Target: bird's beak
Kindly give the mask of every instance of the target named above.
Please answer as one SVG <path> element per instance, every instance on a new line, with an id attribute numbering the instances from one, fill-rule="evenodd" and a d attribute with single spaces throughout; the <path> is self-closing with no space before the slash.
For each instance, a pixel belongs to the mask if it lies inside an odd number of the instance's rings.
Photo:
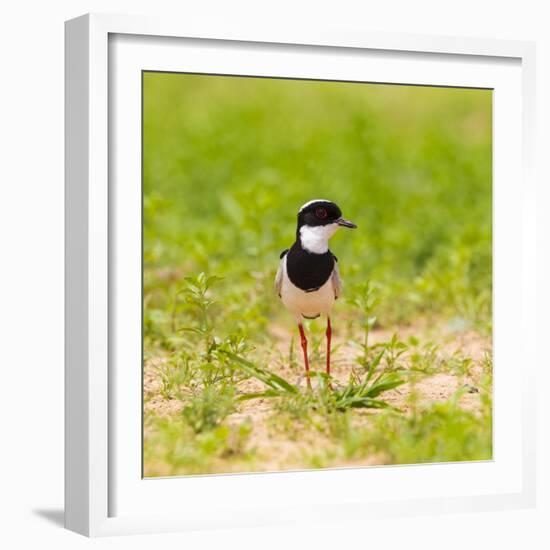
<path id="1" fill-rule="evenodd" d="M 335 222 L 340 226 L 344 226 L 342 227 L 350 228 L 354 229 L 357 228 L 357 225 L 350 221 L 346 220 L 342 218 L 340 218 Z"/>

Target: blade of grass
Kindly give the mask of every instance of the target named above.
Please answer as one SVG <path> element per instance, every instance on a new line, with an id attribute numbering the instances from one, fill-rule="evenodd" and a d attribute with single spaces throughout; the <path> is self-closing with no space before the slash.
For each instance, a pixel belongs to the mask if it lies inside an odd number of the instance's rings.
<path id="1" fill-rule="evenodd" d="M 283 391 L 287 393 L 295 394 L 299 393 L 299 389 L 294 385 L 285 380 L 285 379 L 266 369 L 261 368 L 249 361 L 233 353 L 226 350 L 220 350 L 220 354 L 221 352 L 231 359 L 248 374 L 260 380 L 273 389 Z"/>

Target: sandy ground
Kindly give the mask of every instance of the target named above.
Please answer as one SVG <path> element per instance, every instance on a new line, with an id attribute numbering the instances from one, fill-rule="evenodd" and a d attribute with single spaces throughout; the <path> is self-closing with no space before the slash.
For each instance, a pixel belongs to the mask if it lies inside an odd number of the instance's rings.
<path id="1" fill-rule="evenodd" d="M 473 359 L 466 373 L 436 372 L 418 376 L 414 385 L 406 384 L 384 394 L 384 400 L 403 411 L 407 411 L 411 391 L 415 392 L 418 406 L 446 400 L 462 387 L 466 390 L 459 401 L 462 408 L 474 411 L 479 407 L 478 385 L 483 374 L 483 359 L 491 350 L 491 340 L 471 331 L 455 332 L 440 326 L 422 324 L 415 327 L 405 327 L 397 330 L 399 338 L 404 341 L 411 336 L 415 336 L 423 342 L 430 341 L 437 342 L 438 348 L 435 364 L 456 354 Z M 256 399 L 240 402 L 237 411 L 228 417 L 228 423 L 236 425 L 249 418 L 254 425 L 248 445 L 256 451 L 255 470 L 263 471 L 305 468 L 304 457 L 309 456 L 318 449 L 330 449 L 332 444 L 329 438 L 317 430 L 289 429 L 288 424 L 279 425 L 273 399 Z M 288 365 L 289 342 L 292 337 L 289 327 L 272 327 L 271 334 L 275 343 L 269 368 L 289 380 L 305 387 L 301 350 L 296 339 L 294 369 Z M 164 362 L 160 358 L 146 362 L 144 373 L 145 414 L 169 417 L 176 415 L 182 408 L 181 401 L 164 399 L 160 392 L 161 386 L 157 368 Z M 333 361 L 332 374 L 337 383 L 346 384 L 358 353 L 354 347 L 338 339 L 337 335 L 333 339 Z M 369 341 L 370 345 L 389 340 L 396 330 L 373 330 Z M 239 389 L 244 392 L 259 391 L 265 388 L 261 382 L 251 379 L 240 384 Z M 356 416 L 358 424 L 367 424 L 371 415 L 379 413 L 375 410 L 357 410 Z M 359 462 L 362 466 L 382 463 L 382 457 L 372 456 Z M 312 370 L 324 371 L 324 361 L 318 360 L 312 364 Z M 340 462 L 337 466 L 354 466 L 354 461 Z M 404 355 L 402 359 L 406 367 L 410 360 Z"/>

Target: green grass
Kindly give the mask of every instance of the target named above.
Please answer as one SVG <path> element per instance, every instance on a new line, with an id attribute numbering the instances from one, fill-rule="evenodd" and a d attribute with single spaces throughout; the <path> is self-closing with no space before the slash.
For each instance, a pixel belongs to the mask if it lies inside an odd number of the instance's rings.
<path id="1" fill-rule="evenodd" d="M 350 408 L 390 408 L 386 402 L 378 398 L 382 393 L 398 387 L 405 383 L 405 380 L 394 372 L 384 370 L 376 375 L 376 368 L 379 364 L 383 354 L 378 354 L 371 362 L 363 378 L 353 370 L 348 385 L 342 388 L 333 388 L 329 376 L 324 373 L 313 373 L 319 380 L 319 386 L 315 393 L 311 390 L 302 395 L 300 388 L 267 369 L 259 367 L 237 355 L 228 352 L 224 352 L 233 362 L 234 367 L 242 369 L 249 376 L 257 379 L 263 383 L 266 387 L 265 391 L 244 393 L 239 399 L 280 398 L 301 398 L 305 404 L 314 409 L 323 407 L 333 411 L 344 411 Z"/>
<path id="2" fill-rule="evenodd" d="M 485 458 L 491 455 L 490 357 L 481 362 L 464 349 L 450 355 L 445 352 L 444 334 L 473 332 L 488 340 L 491 332 L 492 257 L 491 176 L 491 91 L 144 73 L 144 358 L 155 384 L 145 390 L 145 467 L 150 476 L 263 469 L 262 448 L 255 448 L 257 420 L 247 407 L 269 403 L 272 416 L 264 421 L 290 439 L 322 438 L 323 449 L 301 449 L 289 466 L 324 466 L 376 456 L 385 464 Z M 342 349 L 353 348 L 356 353 L 346 385 L 330 393 L 326 379 L 317 375 L 319 389 L 310 396 L 293 380 L 302 373 L 301 352 L 291 319 L 272 292 L 280 251 L 293 243 L 298 206 L 313 198 L 330 198 L 340 205 L 346 217 L 359 224 L 356 232 L 341 232 L 331 241 L 346 286 L 335 310 L 335 370 L 351 367 Z M 469 384 L 483 371 L 476 410 L 461 407 L 461 390 L 446 402 L 414 404 L 415 383 L 444 373 Z M 324 326 L 308 322 L 311 358 L 316 371 L 321 371 L 324 354 Z M 274 343 L 273 326 L 287 334 L 287 352 Z M 408 395 L 406 406 L 394 407 L 395 391 Z M 148 404 L 161 401 L 172 412 L 160 414 Z M 373 342 L 374 332 L 391 329 L 387 338 Z M 412 327 L 413 336 L 400 336 L 403 327 Z"/>

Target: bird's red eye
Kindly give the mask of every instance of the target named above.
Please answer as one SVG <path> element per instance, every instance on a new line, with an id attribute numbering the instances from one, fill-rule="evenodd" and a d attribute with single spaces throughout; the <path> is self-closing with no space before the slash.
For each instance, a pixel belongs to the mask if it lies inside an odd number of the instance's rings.
<path id="1" fill-rule="evenodd" d="M 328 215 L 328 213 L 326 209 L 321 207 L 315 210 L 315 214 L 317 218 L 322 219 L 326 219 Z"/>

